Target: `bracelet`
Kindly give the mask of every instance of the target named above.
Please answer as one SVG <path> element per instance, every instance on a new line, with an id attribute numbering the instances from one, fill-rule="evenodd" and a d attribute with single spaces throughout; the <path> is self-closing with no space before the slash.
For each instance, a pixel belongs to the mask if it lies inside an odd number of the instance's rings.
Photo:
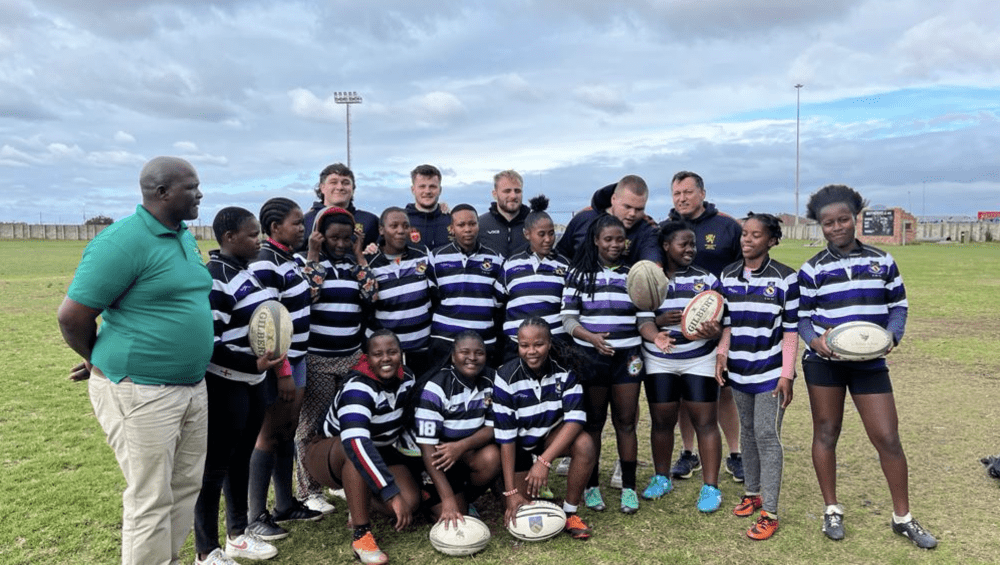
<path id="1" fill-rule="evenodd" d="M 514 487 L 514 489 L 502 493 L 505 497 L 509 497 L 513 495 L 518 493 L 518 489 Z"/>
<path id="2" fill-rule="evenodd" d="M 540 456 L 537 456 L 537 461 L 541 463 L 547 468 L 551 469 L 551 463 Z"/>

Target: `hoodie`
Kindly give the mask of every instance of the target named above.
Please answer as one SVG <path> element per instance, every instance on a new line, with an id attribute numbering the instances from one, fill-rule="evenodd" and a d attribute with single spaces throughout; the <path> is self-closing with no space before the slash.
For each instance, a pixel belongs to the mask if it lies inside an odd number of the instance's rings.
<path id="1" fill-rule="evenodd" d="M 611 197 L 618 183 L 613 183 L 602 188 L 595 192 L 592 198 L 591 207 L 576 213 L 566 228 L 565 232 L 555 247 L 555 251 L 572 260 L 578 248 L 583 244 L 587 231 L 594 220 L 601 215 L 611 206 Z M 658 263 L 662 262 L 661 253 L 657 245 L 657 229 L 643 219 L 635 221 L 632 227 L 626 230 L 626 236 L 627 240 L 624 263 L 630 266 L 641 260 L 648 260 Z"/>
<path id="2" fill-rule="evenodd" d="M 518 213 L 512 220 L 508 220 L 498 209 L 497 202 L 492 202 L 489 211 L 479 216 L 479 239 L 482 244 L 501 254 L 504 258 L 508 258 L 528 248 L 528 242 L 524 235 L 524 225 L 526 217 L 530 212 L 530 208 L 522 204 Z"/>
<path id="3" fill-rule="evenodd" d="M 718 277 L 726 266 L 740 259 L 742 255 L 740 244 L 742 226 L 732 217 L 720 212 L 714 205 L 707 201 L 703 203 L 705 210 L 698 218 L 686 220 L 695 228 L 697 252 L 693 264 L 707 270 Z M 668 216 L 668 221 L 675 221 L 684 219 L 672 208 Z"/>

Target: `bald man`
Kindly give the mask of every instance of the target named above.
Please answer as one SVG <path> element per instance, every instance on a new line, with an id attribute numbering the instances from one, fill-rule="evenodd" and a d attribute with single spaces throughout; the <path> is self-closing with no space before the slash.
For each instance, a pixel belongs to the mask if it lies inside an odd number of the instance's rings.
<path id="1" fill-rule="evenodd" d="M 187 161 L 172 157 L 158 157 L 145 164 L 140 175 L 142 202 L 133 214 L 107 227 L 87 246 L 57 316 L 65 342 L 84 359 L 84 369 L 71 376 L 74 381 L 89 378 L 89 394 L 97 418 L 125 476 L 127 486 L 123 496 L 122 564 L 180 564 L 180 550 L 192 527 L 195 502 L 200 489 L 205 462 L 207 434 L 207 398 L 204 377 L 213 349 L 213 320 L 208 298 L 212 282 L 194 238 L 183 221 L 197 218 L 201 194 L 197 172 Z M 96 318 L 103 320 L 98 333 Z"/>

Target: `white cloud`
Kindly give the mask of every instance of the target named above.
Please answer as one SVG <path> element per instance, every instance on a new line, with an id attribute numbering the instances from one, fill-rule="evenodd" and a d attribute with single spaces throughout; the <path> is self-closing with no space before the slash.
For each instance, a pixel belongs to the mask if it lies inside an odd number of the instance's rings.
<path id="1" fill-rule="evenodd" d="M 287 92 L 291 102 L 291 110 L 295 115 L 312 120 L 317 120 L 329 122 L 336 122 L 340 116 L 345 114 L 343 107 L 336 104 L 335 99 L 332 94 L 325 99 L 320 99 L 308 89 L 297 88 Z"/>
<path id="2" fill-rule="evenodd" d="M 135 137 L 128 133 L 120 130 L 114 135 L 114 141 L 121 143 L 125 143 L 134 144 L 136 141 Z"/>
<path id="3" fill-rule="evenodd" d="M 173 147 L 178 150 L 186 152 L 194 152 L 199 150 L 196 143 L 189 141 L 178 141 L 173 143 Z"/>

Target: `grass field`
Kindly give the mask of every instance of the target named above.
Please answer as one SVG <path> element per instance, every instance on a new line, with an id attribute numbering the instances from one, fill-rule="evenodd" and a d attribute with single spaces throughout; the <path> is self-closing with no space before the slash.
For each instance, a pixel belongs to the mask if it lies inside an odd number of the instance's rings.
<path id="1" fill-rule="evenodd" d="M 914 515 L 941 540 L 938 549 L 923 552 L 890 531 L 891 504 L 875 453 L 850 402 L 838 451 L 839 498 L 846 509 L 847 539 L 831 543 L 820 531 L 822 502 L 810 459 L 811 423 L 805 385 L 799 380 L 784 423 L 785 469 L 780 509 L 781 529 L 769 542 L 751 542 L 743 534 L 750 522 L 729 513 L 743 490 L 722 474 L 723 511 L 701 516 L 694 508 L 700 480 L 676 481 L 675 491 L 659 502 L 643 502 L 637 516 L 616 513 L 617 491 L 603 488 L 610 509 L 599 515 L 583 509 L 581 515 L 596 531 L 590 542 L 575 542 L 563 536 L 542 544 L 517 543 L 501 526 L 499 507 L 488 501 L 481 505 L 494 536 L 489 548 L 467 561 L 478 564 L 655 563 L 994 563 L 1000 561 L 1000 484 L 987 478 L 977 458 L 1000 451 L 1000 307 L 1000 245 L 940 245 L 927 244 L 890 249 L 901 266 L 911 305 L 906 340 L 889 356 L 902 436 L 910 464 L 910 497 Z M 0 564 L 108 564 L 118 562 L 123 478 L 92 412 L 85 385 L 68 382 L 66 370 L 78 360 L 61 340 L 54 317 L 84 245 L 80 242 L 2 241 L 0 245 L 0 298 L 4 307 L 0 372 L 4 392 L 0 406 Z M 351 562 L 344 502 L 337 500 L 338 511 L 320 522 L 292 526 L 293 536 L 277 543 L 280 553 L 271 564 Z M 421 522 L 400 535 L 378 520 L 374 532 L 394 562 L 443 563 L 456 561 L 434 552 L 427 540 L 428 525 Z M 772 255 L 795 268 L 817 251 L 798 242 L 783 242 Z M 649 462 L 648 423 L 644 406 L 640 428 L 640 461 Z M 608 424 L 602 466 L 606 476 L 615 459 L 613 434 Z M 648 465 L 639 467 L 640 489 L 652 472 Z M 562 494 L 565 481 L 556 476 L 553 490 Z M 190 540 L 183 561 L 194 562 Z"/>

